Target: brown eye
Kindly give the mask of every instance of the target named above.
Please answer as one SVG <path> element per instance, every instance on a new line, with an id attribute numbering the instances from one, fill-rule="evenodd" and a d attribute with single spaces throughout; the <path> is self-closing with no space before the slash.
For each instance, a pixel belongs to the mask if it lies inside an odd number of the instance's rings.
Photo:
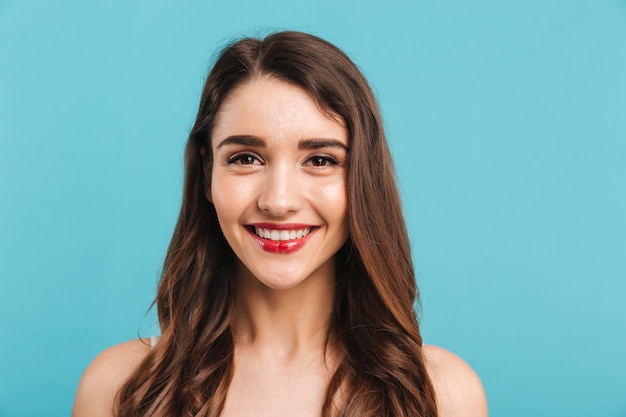
<path id="1" fill-rule="evenodd" d="M 313 166 L 325 166 L 327 162 L 327 161 L 325 158 L 321 157 L 314 157 L 311 162 Z"/>
<path id="2" fill-rule="evenodd" d="M 243 153 L 241 154 L 237 154 L 232 156 L 228 159 L 228 163 L 230 164 L 247 165 L 253 165 L 261 162 L 259 160 L 255 155 L 251 154 Z"/>
<path id="3" fill-rule="evenodd" d="M 339 163 L 336 159 L 330 156 L 324 155 L 317 155 L 310 157 L 306 163 L 314 167 L 325 167 L 329 165 L 338 165 Z"/>
<path id="4" fill-rule="evenodd" d="M 252 164 L 254 163 L 254 159 L 252 156 L 248 155 L 242 155 L 239 159 L 240 163 L 246 165 Z"/>

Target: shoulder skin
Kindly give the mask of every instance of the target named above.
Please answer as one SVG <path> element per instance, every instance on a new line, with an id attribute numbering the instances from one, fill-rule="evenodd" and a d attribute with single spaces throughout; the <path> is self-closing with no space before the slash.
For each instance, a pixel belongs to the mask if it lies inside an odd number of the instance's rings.
<path id="1" fill-rule="evenodd" d="M 115 396 L 120 387 L 150 350 L 149 342 L 142 340 L 133 340 L 109 348 L 98 355 L 88 367 L 80 380 L 75 399 L 72 417 L 113 417 Z M 436 392 L 440 417 L 488 417 L 486 396 L 481 381 L 471 367 L 460 358 L 447 350 L 434 346 L 423 346 L 428 371 Z"/>
<path id="2" fill-rule="evenodd" d="M 145 340 L 133 340 L 109 348 L 98 355 L 87 368 L 80 381 L 75 398 L 72 417 L 114 417 L 114 403 L 117 392 L 136 367 L 151 349 L 149 341 Z"/>
<path id="3" fill-rule="evenodd" d="M 436 346 L 424 345 L 423 350 L 429 375 L 436 391 L 438 408 L 440 417 L 488 417 L 488 408 L 485 392 L 481 381 L 478 376 L 470 366 L 458 356 L 442 348 Z"/>

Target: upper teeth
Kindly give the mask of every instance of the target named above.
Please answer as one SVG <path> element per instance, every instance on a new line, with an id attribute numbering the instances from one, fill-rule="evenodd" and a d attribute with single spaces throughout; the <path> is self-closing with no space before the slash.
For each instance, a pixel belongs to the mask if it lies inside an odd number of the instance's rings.
<path id="1" fill-rule="evenodd" d="M 310 233 L 310 228 L 307 228 L 295 230 L 282 230 L 270 229 L 255 227 L 255 232 L 258 236 L 275 241 L 281 241 L 297 239 L 307 235 Z"/>

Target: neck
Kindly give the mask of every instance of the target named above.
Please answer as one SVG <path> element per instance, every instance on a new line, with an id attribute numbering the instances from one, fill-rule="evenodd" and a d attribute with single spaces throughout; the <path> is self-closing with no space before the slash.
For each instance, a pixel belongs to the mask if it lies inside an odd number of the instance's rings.
<path id="1" fill-rule="evenodd" d="M 330 323 L 335 297 L 334 273 L 323 273 L 313 279 L 308 279 L 292 288 L 278 290 L 267 287 L 246 270 L 238 272 L 233 327 L 236 345 L 240 349 L 254 349 L 260 355 L 279 361 L 292 361 L 306 355 L 324 352 L 328 342 Z"/>

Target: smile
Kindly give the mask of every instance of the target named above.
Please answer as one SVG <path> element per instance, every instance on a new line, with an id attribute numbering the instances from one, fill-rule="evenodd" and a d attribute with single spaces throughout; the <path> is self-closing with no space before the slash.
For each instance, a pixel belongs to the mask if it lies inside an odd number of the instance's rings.
<path id="1" fill-rule="evenodd" d="M 298 239 L 308 235 L 312 229 L 310 227 L 294 230 L 281 230 L 265 228 L 258 227 L 254 227 L 255 234 L 260 237 L 274 241 L 284 241 Z"/>
<path id="2" fill-rule="evenodd" d="M 250 234 L 259 246 L 265 251 L 273 253 L 286 254 L 292 253 L 301 249 L 307 242 L 319 227 L 301 224 L 277 224 L 261 223 L 250 225 L 246 227 Z"/>

